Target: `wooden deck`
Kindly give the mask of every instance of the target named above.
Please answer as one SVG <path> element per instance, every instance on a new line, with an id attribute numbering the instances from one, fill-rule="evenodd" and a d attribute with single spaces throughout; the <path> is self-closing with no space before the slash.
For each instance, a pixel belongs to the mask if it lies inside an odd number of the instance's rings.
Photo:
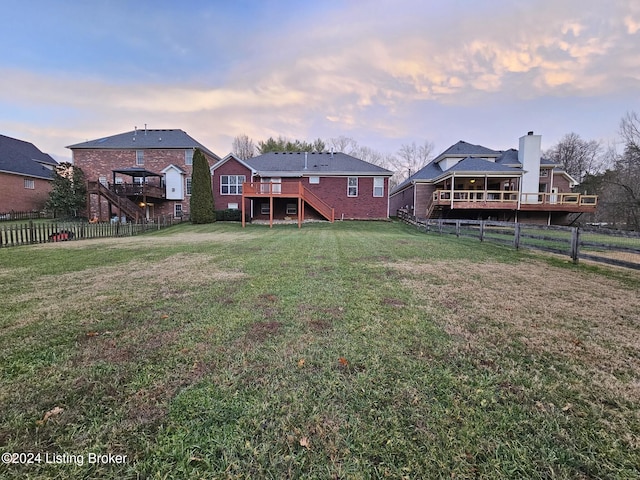
<path id="1" fill-rule="evenodd" d="M 274 198 L 294 198 L 298 200 L 298 207 L 297 212 L 299 229 L 304 219 L 304 209 L 305 203 L 310 205 L 321 215 L 333 224 L 335 217 L 335 209 L 308 189 L 300 182 L 286 182 L 282 183 L 262 182 L 245 182 L 242 186 L 242 225 L 245 226 L 245 198 L 269 198 L 270 203 L 269 226 L 273 227 L 273 204 Z"/>
<path id="2" fill-rule="evenodd" d="M 520 193 L 512 191 L 470 190 L 436 190 L 433 194 L 433 201 L 432 205 L 437 206 L 449 207 L 453 209 L 519 210 L 524 211 L 550 211 L 580 213 L 594 212 L 597 206 L 597 195 L 585 195 L 574 193 Z"/>

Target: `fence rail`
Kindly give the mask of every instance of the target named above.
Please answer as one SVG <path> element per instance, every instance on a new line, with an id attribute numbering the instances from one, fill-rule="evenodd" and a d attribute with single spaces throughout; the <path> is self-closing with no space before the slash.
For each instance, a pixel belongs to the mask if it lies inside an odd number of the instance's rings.
<path id="1" fill-rule="evenodd" d="M 25 224 L 0 225 L 0 247 L 5 247 L 75 240 L 98 238 L 119 237 L 138 235 L 149 231 L 162 229 L 180 222 L 183 220 L 172 216 L 161 216 L 156 218 L 152 222 L 140 223 L 127 223 L 113 222 L 103 223 L 71 222 L 56 222 L 52 221 L 42 222 L 36 222 L 32 220 Z"/>
<path id="2" fill-rule="evenodd" d="M 28 220 L 33 219 L 37 219 L 52 218 L 52 214 L 48 212 L 40 211 L 23 211 L 19 212 L 13 211 L 8 212 L 4 212 L 0 213 L 0 222 L 5 221 Z"/>
<path id="3" fill-rule="evenodd" d="M 452 234 L 458 237 L 468 237 L 519 248 L 535 249 L 568 256 L 576 263 L 581 259 L 640 270 L 640 233 L 634 232 L 605 231 L 601 229 L 588 229 L 576 227 L 549 226 L 506 222 L 442 219 L 419 219 L 404 210 L 398 210 L 398 218 L 407 223 L 415 226 L 426 233 Z"/>

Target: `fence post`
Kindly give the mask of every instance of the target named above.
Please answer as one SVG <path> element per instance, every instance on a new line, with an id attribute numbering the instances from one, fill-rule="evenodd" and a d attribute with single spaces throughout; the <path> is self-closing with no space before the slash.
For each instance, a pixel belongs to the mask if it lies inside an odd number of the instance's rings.
<path id="1" fill-rule="evenodd" d="M 460 235 L 460 220 L 456 220 L 456 224 L 455 229 L 456 237 L 459 237 Z"/>
<path id="2" fill-rule="evenodd" d="M 439 227 L 439 234 L 442 234 L 443 223 L 443 219 L 441 217 L 438 221 Z"/>
<path id="3" fill-rule="evenodd" d="M 482 243 L 484 240 L 484 221 L 481 220 L 480 223 L 480 235 L 479 239 Z"/>
<path id="4" fill-rule="evenodd" d="M 519 249 L 520 241 L 520 223 L 515 223 L 514 230 L 514 248 Z"/>
<path id="5" fill-rule="evenodd" d="M 572 227 L 571 244 L 571 251 L 570 253 L 573 263 L 578 263 L 579 253 L 579 227 Z"/>
<path id="6" fill-rule="evenodd" d="M 34 240 L 34 229 L 33 220 L 29 220 L 29 243 L 31 244 L 35 243 Z"/>

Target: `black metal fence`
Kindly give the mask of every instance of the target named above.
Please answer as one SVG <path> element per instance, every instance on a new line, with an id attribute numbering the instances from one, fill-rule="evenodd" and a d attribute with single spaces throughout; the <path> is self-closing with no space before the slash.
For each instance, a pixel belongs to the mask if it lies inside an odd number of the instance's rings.
<path id="1" fill-rule="evenodd" d="M 469 237 L 519 248 L 525 248 L 545 251 L 568 256 L 576 263 L 581 259 L 636 269 L 640 269 L 640 232 L 626 232 L 595 228 L 552 226 L 506 222 L 442 219 L 419 219 L 404 210 L 398 210 L 398 218 L 427 233 L 450 234 L 460 237 Z"/>
<path id="2" fill-rule="evenodd" d="M 14 246 L 85 239 L 132 236 L 154 230 L 158 230 L 181 222 L 184 219 L 171 216 L 159 216 L 148 222 L 142 223 L 126 223 L 114 222 L 98 223 L 78 222 L 30 221 L 26 223 L 17 223 L 0 225 L 0 247 Z"/>

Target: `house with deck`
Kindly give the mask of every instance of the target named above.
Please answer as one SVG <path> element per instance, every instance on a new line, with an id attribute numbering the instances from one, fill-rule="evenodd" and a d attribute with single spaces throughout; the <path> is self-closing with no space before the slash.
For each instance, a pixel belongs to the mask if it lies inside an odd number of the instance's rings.
<path id="1" fill-rule="evenodd" d="M 0 134 L 0 214 L 8 214 L 12 212 L 29 212 L 42 210 L 49 196 L 52 186 L 52 182 L 55 167 L 59 164 L 51 156 L 41 151 L 32 143 L 6 136 Z"/>
<path id="2" fill-rule="evenodd" d="M 296 220 L 299 226 L 307 219 L 316 219 L 330 221 L 352 219 L 387 219 L 389 210 L 388 199 L 389 180 L 393 172 L 341 152 L 271 152 L 242 161 L 231 154 L 219 161 L 211 169 L 216 209 L 237 208 L 242 210 L 243 226 L 246 219 L 268 221 L 271 226 L 275 220 Z"/>
<path id="3" fill-rule="evenodd" d="M 180 129 L 150 129 L 144 128 L 67 146 L 72 152 L 74 164 L 82 169 L 88 182 L 88 195 L 87 216 L 104 221 L 115 216 L 137 222 L 151 219 L 161 215 L 180 217 L 189 213 L 193 154 L 196 148 L 202 151 L 210 165 L 221 160 L 217 155 Z"/>
<path id="4" fill-rule="evenodd" d="M 390 194 L 390 213 L 395 216 L 400 208 L 421 219 L 442 218 L 482 219 L 528 223 L 565 224 L 569 221 L 570 214 L 593 213 L 597 206 L 597 196 L 579 194 L 571 190 L 579 183 L 557 164 L 541 156 L 541 136 L 530 132 L 519 139 L 519 149 L 495 150 L 461 141 L 451 146 L 420 170 L 392 190 Z"/>

